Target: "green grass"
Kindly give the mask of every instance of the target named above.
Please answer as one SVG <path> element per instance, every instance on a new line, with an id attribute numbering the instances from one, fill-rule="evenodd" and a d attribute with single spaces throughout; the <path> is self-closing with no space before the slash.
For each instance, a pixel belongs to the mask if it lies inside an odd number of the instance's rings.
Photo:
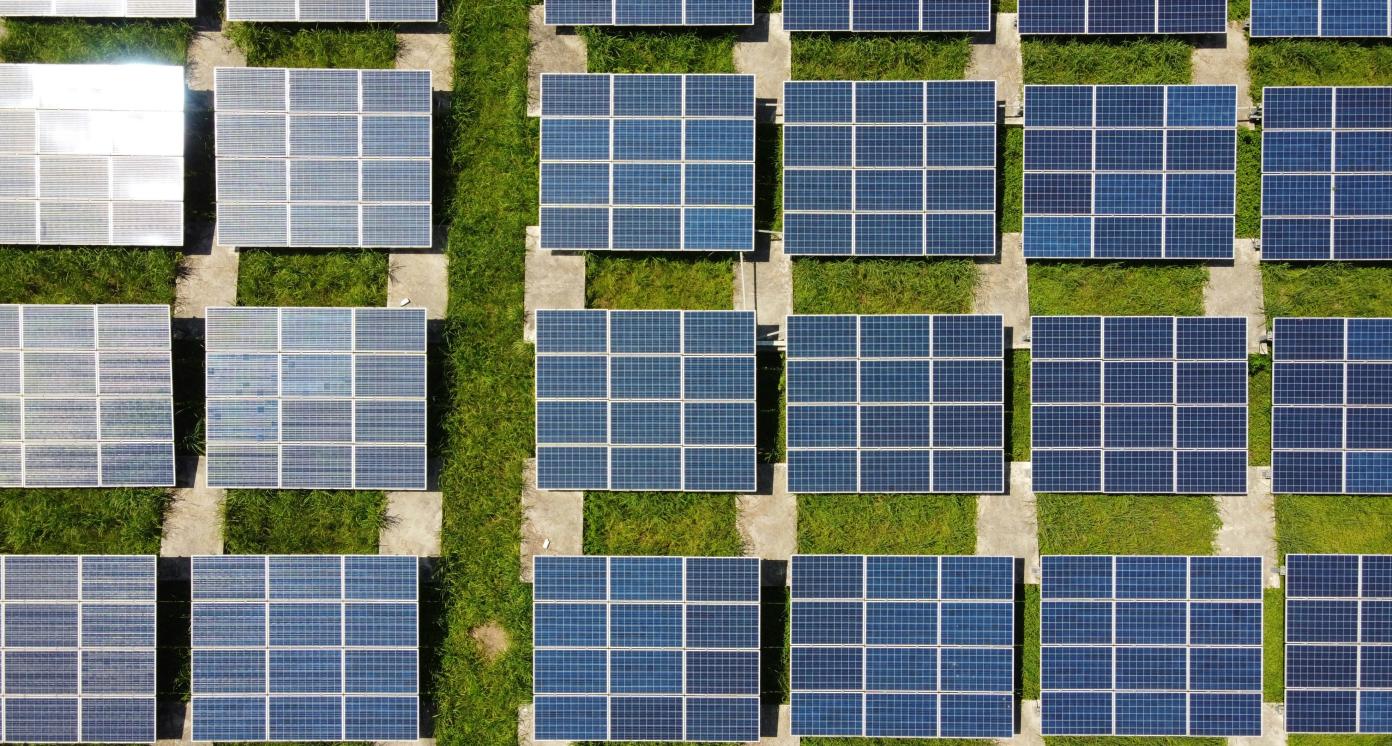
<path id="1" fill-rule="evenodd" d="M 978 271 L 974 262 L 966 259 L 832 259 L 796 258 L 792 264 L 794 312 L 802 314 L 837 313 L 882 314 L 887 313 L 968 313 L 972 306 Z"/>
<path id="2" fill-rule="evenodd" d="M 998 229 L 1000 233 L 1018 233 L 1022 231 L 1022 216 L 1023 150 L 1024 134 L 1023 127 L 1004 127 L 1001 143 L 998 166 L 1000 177 L 998 215 Z"/>
<path id="3" fill-rule="evenodd" d="M 736 526 L 736 508 L 734 495 L 702 493 L 670 493 L 592 492 L 585 495 L 583 553 L 590 555 L 734 556 L 742 554 L 743 545 Z"/>
<path id="4" fill-rule="evenodd" d="M 622 29 L 591 27 L 580 27 L 579 34 L 586 42 L 588 71 L 595 73 L 734 73 L 733 50 L 739 31 L 725 29 L 695 30 L 649 29 Z"/>
<path id="5" fill-rule="evenodd" d="M 840 494 L 822 495 L 798 495 L 797 551 L 804 554 L 837 553 L 872 554 L 974 554 L 976 543 L 976 497 L 971 495 L 868 494 L 864 495 Z"/>
<path id="6" fill-rule="evenodd" d="M 332 27 L 294 26 L 238 22 L 225 24 L 224 33 L 247 57 L 248 65 L 255 67 L 342 68 L 389 69 L 394 67 L 398 49 L 394 27 L 371 25 L 350 29 Z"/>
<path id="7" fill-rule="evenodd" d="M 1281 702 L 1284 698 L 1285 593 L 1283 589 L 1268 588 L 1264 590 L 1263 623 L 1263 639 L 1264 645 L 1263 662 L 1264 700 L 1270 702 Z"/>
<path id="8" fill-rule="evenodd" d="M 1228 15 L 1229 21 L 1241 21 L 1250 18 L 1250 0 L 1229 0 L 1228 5 Z"/>
<path id="9" fill-rule="evenodd" d="M 338 250 L 321 250 L 250 249 L 240 252 L 237 296 L 238 304 L 246 306 L 382 306 L 386 303 L 389 260 L 389 255 L 382 251 L 350 249 Z"/>
<path id="10" fill-rule="evenodd" d="M 1261 103 L 1262 88 L 1268 86 L 1378 86 L 1392 84 L 1392 47 L 1376 42 L 1328 39 L 1252 39 L 1250 46 L 1249 68 L 1251 80 L 1251 94 L 1254 102 Z"/>
<path id="11" fill-rule="evenodd" d="M 1275 495 L 1277 548 L 1282 562 L 1288 553 L 1385 554 L 1392 553 L 1392 501 L 1367 496 L 1305 495 Z"/>
<path id="12" fill-rule="evenodd" d="M 159 554 L 162 520 L 171 496 L 166 489 L 87 489 L 0 489 L 0 553 L 25 554 Z"/>
<path id="13" fill-rule="evenodd" d="M 1136 554 L 1207 555 L 1213 552 L 1214 536 L 1221 525 L 1215 501 L 1207 496 L 1159 495 L 1039 494 L 1038 498 L 1040 554 Z"/>
<path id="14" fill-rule="evenodd" d="M 145 21 L 130 19 L 120 19 L 109 21 L 86 21 L 71 19 L 11 19 L 5 19 L 6 35 L 0 41 L 0 60 L 9 63 L 116 63 L 137 62 L 182 65 L 186 62 L 188 46 L 193 34 L 193 26 L 185 21 Z"/>
<path id="15" fill-rule="evenodd" d="M 1271 359 L 1269 355 L 1254 355 L 1249 357 L 1249 379 L 1248 383 L 1249 413 L 1248 443 L 1249 463 L 1259 467 L 1271 464 L 1271 418 L 1272 384 Z"/>
<path id="16" fill-rule="evenodd" d="M 1040 688 L 1039 678 L 1040 668 L 1040 585 L 1024 585 L 1023 590 L 1023 614 L 1020 632 L 1020 647 L 1017 653 L 1017 665 L 1020 677 L 1020 685 L 1018 694 L 1022 700 L 1038 700 Z M 1026 557 L 1025 562 L 1034 561 Z"/>
<path id="17" fill-rule="evenodd" d="M 1290 734 L 1287 741 L 1292 746 L 1388 746 L 1392 741 L 1387 735 L 1324 735 Z"/>
<path id="18" fill-rule="evenodd" d="M 175 249 L 102 247 L 84 248 L 0 247 L 0 297 L 9 302 L 70 304 L 75 303 L 129 303 L 174 304 L 175 284 L 181 254 Z"/>
<path id="19" fill-rule="evenodd" d="M 989 746 L 995 742 L 990 740 L 956 739 L 942 739 L 936 738 L 926 739 L 840 737 L 802 737 L 799 742 L 805 746 Z"/>
<path id="20" fill-rule="evenodd" d="M 1007 378 L 1010 384 L 1007 390 L 1006 408 L 1010 418 L 1006 432 L 1009 439 L 1006 449 L 1011 461 L 1029 461 L 1031 452 L 1031 391 L 1030 387 L 1031 365 L 1031 353 L 1027 350 L 1012 350 L 1007 357 Z M 1016 330 L 1017 334 L 1023 330 Z"/>
<path id="21" fill-rule="evenodd" d="M 858 35 L 817 33 L 799 34 L 792 37 L 792 79 L 797 80 L 953 80 L 963 79 L 970 57 L 970 37 L 909 34 Z"/>
<path id="22" fill-rule="evenodd" d="M 733 305 L 733 259 L 726 255 L 704 255 L 697 256 L 645 254 L 641 255 L 622 255 L 614 253 L 596 253 L 586 256 L 586 290 L 588 307 L 611 309 L 730 309 Z"/>
<path id="23" fill-rule="evenodd" d="M 380 531 L 387 521 L 385 493 L 375 491 L 313 490 L 229 490 L 223 505 L 224 552 L 230 554 L 377 554 Z"/>
<path id="24" fill-rule="evenodd" d="M 1263 289 L 1269 329 L 1272 320 L 1278 317 L 1326 316 L 1379 317 L 1392 315 L 1392 273 L 1384 266 L 1339 262 L 1300 264 L 1262 261 Z"/>
<path id="25" fill-rule="evenodd" d="M 1047 746 L 1226 746 L 1226 738 L 1168 737 L 1050 737 L 1044 740 Z"/>
<path id="26" fill-rule="evenodd" d="M 1237 147 L 1236 200 L 1236 237 L 1241 238 L 1260 238 L 1261 178 L 1261 131 L 1239 127 Z"/>
<path id="27" fill-rule="evenodd" d="M 1172 38 L 1124 37 L 1097 39 L 1073 37 L 1027 38 L 1022 43 L 1023 74 L 1025 84 L 1184 84 L 1190 82 L 1192 46 L 1184 40 Z"/>
<path id="28" fill-rule="evenodd" d="M 1033 315 L 1203 315 L 1203 291 L 1208 281 L 1208 268 L 1200 264 L 1150 264 L 1131 262 L 1031 262 L 1028 267 L 1030 310 Z"/>

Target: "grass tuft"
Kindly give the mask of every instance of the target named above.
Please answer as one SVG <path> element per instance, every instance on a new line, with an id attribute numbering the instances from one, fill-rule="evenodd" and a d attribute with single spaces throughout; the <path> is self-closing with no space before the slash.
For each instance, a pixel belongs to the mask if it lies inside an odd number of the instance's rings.
<path id="1" fill-rule="evenodd" d="M 248 249 L 240 252 L 237 298 L 239 305 L 250 306 L 382 306 L 386 303 L 389 257 L 386 252 L 364 249 L 322 250 Z"/>
<path id="2" fill-rule="evenodd" d="M 181 256 L 178 250 L 151 248 L 91 247 L 56 248 L 46 247 L 0 247 L 0 297 L 8 302 L 68 304 L 99 303 L 128 303 L 173 304 L 175 296 L 175 283 Z"/>
<path id="3" fill-rule="evenodd" d="M 391 69 L 395 66 L 398 46 L 394 28 L 370 24 L 351 28 L 307 25 L 290 26 L 241 22 L 225 24 L 224 33 L 247 57 L 248 65 L 258 67 Z"/>
<path id="4" fill-rule="evenodd" d="M 1203 291 L 1208 281 L 1207 267 L 1201 264 L 1151 264 L 1131 262 L 1031 262 L 1028 267 L 1030 310 L 1032 315 L 1203 315 Z"/>
<path id="5" fill-rule="evenodd" d="M 798 258 L 792 262 L 793 294 L 793 309 L 798 314 L 835 313 L 881 314 L 886 313 L 967 313 L 971 310 L 978 271 L 974 262 L 968 259 L 880 259 L 864 258 L 842 259 Z"/>
<path id="6" fill-rule="evenodd" d="M 1000 174 L 998 231 L 1002 233 L 1018 233 L 1022 231 L 1023 190 L 1023 163 L 1024 127 L 1004 127 L 1001 143 L 998 165 Z"/>
<path id="7" fill-rule="evenodd" d="M 1260 238 L 1261 223 L 1261 131 L 1239 127 L 1237 145 L 1236 203 L 1236 237 L 1241 238 Z"/>
<path id="8" fill-rule="evenodd" d="M 1392 275 L 1386 266 L 1345 262 L 1314 263 L 1306 264 L 1275 262 L 1262 262 L 1263 288 L 1268 325 L 1277 317 L 1325 316 L 1374 317 L 1392 316 Z"/>
<path id="9" fill-rule="evenodd" d="M 229 554 L 377 554 L 380 532 L 387 522 L 385 494 L 377 491 L 299 490 L 229 490 L 223 505 L 224 551 Z"/>
<path id="10" fill-rule="evenodd" d="M 1249 359 L 1248 401 L 1249 413 L 1248 444 L 1249 461 L 1251 465 L 1262 466 L 1271 464 L 1271 418 L 1272 382 L 1271 359 L 1269 355 L 1252 355 Z"/>
<path id="11" fill-rule="evenodd" d="M 1175 495 L 1051 494 L 1039 494 L 1038 503 L 1040 554 L 1129 554 L 1208 555 L 1213 553 L 1214 538 L 1221 524 L 1215 502 L 1211 497 Z"/>
<path id="12" fill-rule="evenodd" d="M 927 495 L 905 494 L 815 494 L 798 496 L 797 551 L 804 554 L 837 553 L 872 554 L 974 554 L 976 543 L 976 497 L 972 495 L 931 494 Z"/>
<path id="13" fill-rule="evenodd" d="M 1255 103 L 1262 101 L 1262 88 L 1269 86 L 1379 86 L 1392 84 L 1392 48 L 1379 42 L 1331 39 L 1252 39 L 1250 46 L 1249 68 L 1251 79 L 1251 94 Z"/>
<path id="14" fill-rule="evenodd" d="M 610 309 L 730 309 L 733 305 L 733 260 L 728 254 L 691 256 L 654 254 L 628 255 L 613 253 L 593 253 L 586 257 L 586 290 L 588 307 Z"/>
<path id="15" fill-rule="evenodd" d="M 1264 661 L 1263 686 L 1265 702 L 1282 702 L 1284 698 L 1285 596 L 1284 589 L 1266 588 L 1264 592 L 1263 623 Z"/>
<path id="16" fill-rule="evenodd" d="M 964 78 L 970 55 L 970 36 L 899 34 L 856 35 L 840 33 L 794 34 L 792 41 L 792 80 L 958 80 Z"/>
<path id="17" fill-rule="evenodd" d="M 1282 562 L 1288 553 L 1392 554 L 1392 501 L 1366 496 L 1320 495 L 1275 495 L 1277 548 Z"/>
<path id="18" fill-rule="evenodd" d="M 186 64 L 188 47 L 193 35 L 193 26 L 185 21 L 119 19 L 111 21 L 93 21 L 70 19 L 11 19 L 5 19 L 5 34 L 0 37 L 0 60 L 9 63 L 79 64 L 84 63 L 129 63 L 134 62 L 180 65 Z"/>
<path id="19" fill-rule="evenodd" d="M 701 493 L 601 493 L 587 493 L 584 504 L 584 529 L 583 552 L 590 555 L 732 556 L 743 554 L 743 544 L 736 526 L 736 509 L 734 495 Z"/>
<path id="20" fill-rule="evenodd" d="M 1147 37 L 1083 38 L 1076 37 L 1026 38 L 1022 43 L 1023 72 L 1025 84 L 1187 84 L 1191 78 L 1192 45 L 1182 39 Z"/>
<path id="21" fill-rule="evenodd" d="M 579 33 L 586 43 L 588 71 L 592 73 L 734 73 L 733 50 L 739 31 L 726 29 L 630 29 L 581 27 Z"/>
<path id="22" fill-rule="evenodd" d="M 172 496 L 166 489 L 0 489 L 0 554 L 158 554 L 162 532 L 162 519 Z"/>
<path id="23" fill-rule="evenodd" d="M 1025 585 L 1023 589 L 1023 616 L 1020 626 L 1020 648 L 1017 652 L 1017 665 L 1019 670 L 1020 682 L 1018 694 L 1022 700 L 1039 700 L 1040 648 L 1041 644 L 1040 627 L 1040 585 Z M 1026 557 L 1025 562 L 1034 561 Z"/>
<path id="24" fill-rule="evenodd" d="M 1009 399 L 1004 403 L 1009 420 L 1005 431 L 1009 440 L 1006 445 L 1007 455 L 1011 461 L 1029 461 L 1031 453 L 1031 356 L 1030 350 L 1012 350 L 1008 353 L 1006 375 L 1010 385 L 1007 389 Z"/>

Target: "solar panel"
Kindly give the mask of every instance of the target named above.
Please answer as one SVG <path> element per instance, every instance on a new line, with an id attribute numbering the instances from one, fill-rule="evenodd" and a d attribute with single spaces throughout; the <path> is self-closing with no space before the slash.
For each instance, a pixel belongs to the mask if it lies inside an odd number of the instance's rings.
<path id="1" fill-rule="evenodd" d="M 192 557 L 191 678 L 192 741 L 414 741 L 419 737 L 417 557 L 401 556 L 218 556 Z"/>
<path id="2" fill-rule="evenodd" d="M 244 21 L 357 22 L 426 22 L 433 23 L 437 21 L 437 5 L 435 0 L 226 0 L 226 20 Z"/>
<path id="3" fill-rule="evenodd" d="M 787 431 L 788 491 L 795 493 L 991 493 L 1004 491 L 1004 329 L 998 315 L 825 315 L 794 315 L 787 318 Z"/>
<path id="4" fill-rule="evenodd" d="M 1277 318 L 1274 327 L 1273 409 L 1272 414 L 1272 490 L 1277 493 L 1336 494 L 1392 494 L 1392 319 Z"/>
<path id="5" fill-rule="evenodd" d="M 537 556 L 534 560 L 533 648 L 534 736 L 537 741 L 758 741 L 760 736 L 759 597 L 760 567 L 758 558 L 726 557 L 611 557 Z"/>
<path id="6" fill-rule="evenodd" d="M 992 8 L 988 0 L 949 0 L 945 1 L 923 0 L 790 0 L 783 7 L 783 29 L 790 31 L 920 32 L 988 32 L 992 30 Z"/>
<path id="7" fill-rule="evenodd" d="M 1264 88 L 1263 122 L 1262 259 L 1271 260 L 1392 260 L 1392 159 L 1392 88 L 1354 87 L 1332 88 Z"/>
<path id="8" fill-rule="evenodd" d="M 172 18 L 177 17 L 191 18 L 196 15 L 196 0 L 0 0 L 0 17 L 22 17 L 45 16 L 78 17 Z"/>
<path id="9" fill-rule="evenodd" d="M 647 0 L 546 0 L 545 5 L 545 23 L 552 25 L 675 26 L 750 25 L 754 23 L 753 0 L 662 0 L 658 3 Z"/>
<path id="10" fill-rule="evenodd" d="M 1041 613 L 1041 699 L 1043 736 L 1259 736 L 1262 732 L 1262 564 L 1261 557 L 1047 556 L 1042 558 Z"/>
<path id="11" fill-rule="evenodd" d="M 753 251 L 754 159 L 754 78 L 749 75 L 654 75 L 542 74 L 541 79 L 541 152 L 540 241 L 547 250 Z"/>
<path id="12" fill-rule="evenodd" d="M 1236 87 L 1231 85 L 1127 86 L 1050 86 L 1026 85 L 1023 203 L 1024 256 L 1031 259 L 1232 259 L 1234 239 L 1236 141 Z"/>
<path id="13" fill-rule="evenodd" d="M 784 252 L 795 255 L 995 255 L 995 228 L 996 100 L 995 81 L 903 82 L 824 82 L 790 81 L 785 83 L 784 170 Z"/>
<path id="14" fill-rule="evenodd" d="M 206 331 L 206 395 L 207 481 L 209 487 L 265 488 L 426 490 L 426 311 L 419 308 L 208 308 Z"/>
<path id="15" fill-rule="evenodd" d="M 756 486 L 755 327 L 753 311 L 653 311 L 539 310 L 536 319 L 536 420 L 538 487 L 544 490 L 605 490 L 749 492 Z"/>
<path id="16" fill-rule="evenodd" d="M 1288 733 L 1392 733 L 1392 664 L 1392 613 L 1392 555 L 1315 555 L 1293 554 L 1286 556 L 1285 726 Z"/>
<path id="17" fill-rule="evenodd" d="M 791 639 L 792 735 L 805 736 L 1008 738 L 1014 734 L 1014 673 L 1015 611 L 1014 558 L 1008 557 L 796 555 L 791 560 Z"/>
<path id="18" fill-rule="evenodd" d="M 1247 400 L 1246 318 L 1236 317 L 1037 317 L 1032 318 L 1032 482 L 1035 492 L 1246 494 Z"/>
<path id="19" fill-rule="evenodd" d="M 1252 37 L 1386 37 L 1392 34 L 1389 24 L 1389 9 L 1387 0 L 1253 0 L 1251 7 L 1250 33 Z"/>
<path id="20" fill-rule="evenodd" d="M 431 203 L 431 72 L 410 70 L 320 70 L 272 68 L 219 68 L 215 69 L 217 225 L 219 244 L 240 247 L 370 247 L 429 248 L 432 244 Z"/>
<path id="21" fill-rule="evenodd" d="M 179 66 L 0 64 L 0 219 L 0 244 L 175 246 L 183 245 L 184 70 Z"/>
<path id="22" fill-rule="evenodd" d="M 1225 0 L 1020 0 L 1018 24 L 1021 34 L 1222 34 L 1226 32 L 1227 6 Z"/>

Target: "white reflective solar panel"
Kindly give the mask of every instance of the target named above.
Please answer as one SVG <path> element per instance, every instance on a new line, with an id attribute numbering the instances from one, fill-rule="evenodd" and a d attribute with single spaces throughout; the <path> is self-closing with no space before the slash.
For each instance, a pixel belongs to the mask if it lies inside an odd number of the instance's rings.
<path id="1" fill-rule="evenodd" d="M 215 69 L 217 230 L 221 244 L 240 247 L 348 247 L 429 248 L 432 243 L 431 210 L 431 73 L 417 70 L 324 70 L 269 68 L 221 68 Z"/>
<path id="2" fill-rule="evenodd" d="M 206 367 L 208 486 L 231 488 L 290 488 L 423 490 L 426 486 L 426 324 L 424 308 L 207 308 Z"/>
<path id="3" fill-rule="evenodd" d="M 183 69 L 177 66 L 4 64 L 0 66 L 0 244 L 176 246 L 183 245 L 184 91 Z M 7 14 L 0 0 L 0 16 Z"/>
<path id="4" fill-rule="evenodd" d="M 0 17 L 52 16 L 65 17 L 189 18 L 196 17 L 196 0 L 76 0 L 0 0 Z"/>
<path id="5" fill-rule="evenodd" d="M 226 5 L 227 20 L 240 21 L 364 22 L 434 22 L 438 20 L 436 0 L 229 0 Z"/>

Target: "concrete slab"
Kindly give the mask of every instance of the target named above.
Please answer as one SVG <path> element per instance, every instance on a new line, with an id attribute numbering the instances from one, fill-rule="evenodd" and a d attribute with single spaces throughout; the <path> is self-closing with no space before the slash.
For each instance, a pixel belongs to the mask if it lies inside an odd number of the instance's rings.
<path id="1" fill-rule="evenodd" d="M 524 485 L 522 497 L 523 514 L 521 548 L 521 578 L 523 582 L 532 582 L 532 558 L 537 555 L 581 555 L 583 550 L 583 492 L 571 491 L 543 491 L 536 488 L 536 459 L 526 459 L 524 466 Z"/>
<path id="2" fill-rule="evenodd" d="M 454 60 L 449 33 L 403 33 L 397 32 L 398 50 L 395 65 L 396 69 L 411 70 L 429 70 L 432 75 L 432 88 L 436 91 L 449 91 L 453 89 L 453 66 Z"/>
<path id="3" fill-rule="evenodd" d="M 221 554 L 223 550 L 222 527 L 222 505 L 225 498 L 225 490 L 207 487 L 206 460 L 201 457 L 180 461 L 178 483 L 183 486 L 174 490 L 171 502 L 164 519 L 160 555 L 168 557 L 187 557 L 210 554 Z"/>
<path id="4" fill-rule="evenodd" d="M 1217 554 L 1232 556 L 1263 556 L 1268 587 L 1280 588 L 1280 577 L 1277 556 L 1275 507 L 1267 467 L 1248 467 L 1248 492 L 1244 495 L 1221 495 L 1216 497 L 1221 526 L 1215 539 Z"/>
<path id="5" fill-rule="evenodd" d="M 234 248 L 216 245 L 213 241 L 213 226 L 209 225 L 202 231 L 196 244 L 185 248 L 176 281 L 176 297 L 173 315 L 180 318 L 205 318 L 205 308 L 209 306 L 235 306 L 239 261 L 239 257 Z"/>
<path id="6" fill-rule="evenodd" d="M 585 307 L 585 257 L 581 254 L 566 254 L 547 251 L 540 248 L 539 226 L 529 226 L 526 235 L 526 244 L 524 302 L 525 310 L 524 339 L 535 342 L 535 311 L 539 309 L 580 309 Z"/>
<path id="7" fill-rule="evenodd" d="M 387 492 L 387 523 L 380 533 L 379 542 L 379 553 L 385 555 L 400 555 L 424 557 L 440 556 L 440 536 L 442 528 L 442 493 L 427 491 Z"/>
<path id="8" fill-rule="evenodd" d="M 1288 740 L 1284 722 L 1283 705 L 1279 703 L 1263 702 L 1262 707 L 1262 735 L 1258 737 L 1236 737 L 1228 739 L 1228 746 L 1284 746 Z"/>
<path id="9" fill-rule="evenodd" d="M 998 256 L 978 261 L 979 276 L 975 291 L 973 314 L 1001 314 L 1005 327 L 1011 330 L 1011 343 L 1013 348 L 1028 348 L 1029 308 L 1027 265 L 1023 255 L 1022 235 L 1018 233 L 1002 234 Z"/>
<path id="10" fill-rule="evenodd" d="M 774 121 L 783 114 L 782 103 L 783 82 L 791 79 L 791 45 L 789 33 L 782 28 L 782 13 L 756 14 L 754 25 L 745 29 L 734 45 L 733 56 L 735 68 L 738 73 L 754 75 L 759 118 L 764 121 Z"/>
<path id="11" fill-rule="evenodd" d="M 770 561 L 763 563 L 767 571 L 764 576 L 764 585 L 784 585 L 787 581 L 786 564 L 796 551 L 797 525 L 797 499 L 787 491 L 787 464 L 764 464 L 759 467 L 759 494 L 737 495 L 737 527 L 743 542 L 745 554 Z"/>
<path id="12" fill-rule="evenodd" d="M 1042 735 L 1040 702 L 1036 700 L 1022 700 L 1019 704 L 1020 709 L 1019 730 L 1014 737 L 1007 739 L 1000 739 L 995 742 L 1007 746 L 1044 746 L 1045 741 Z"/>
<path id="13" fill-rule="evenodd" d="M 246 55 L 227 37 L 220 31 L 208 30 L 196 32 L 189 44 L 185 69 L 187 87 L 193 91 L 213 91 L 214 69 L 218 67 L 247 67 Z"/>
<path id="14" fill-rule="evenodd" d="M 1210 279 L 1204 291 L 1205 315 L 1210 316 L 1243 316 L 1248 319 L 1247 338 L 1248 354 L 1261 353 L 1261 339 L 1266 335 L 1263 287 L 1259 254 L 1252 239 L 1238 239 L 1235 243 L 1233 264 L 1212 264 L 1209 269 Z"/>
<path id="15" fill-rule="evenodd" d="M 1022 111 L 1023 97 L 1023 68 L 1020 37 L 1016 13 L 998 13 L 995 19 L 994 33 L 973 38 L 970 59 L 966 72 L 966 80 L 995 80 L 997 84 L 997 97 L 1003 103 L 1005 116 L 1009 118 L 1018 117 Z"/>
<path id="16" fill-rule="evenodd" d="M 389 263 L 388 290 L 388 306 L 393 307 L 405 306 L 426 308 L 428 319 L 444 319 L 447 310 L 448 292 L 447 256 L 443 253 L 431 251 L 401 251 L 391 253 Z"/>
<path id="17" fill-rule="evenodd" d="M 1199 37 L 1191 58 L 1193 84 L 1232 84 L 1237 86 L 1237 102 L 1239 121 L 1244 123 L 1254 107 L 1250 92 L 1250 79 L 1248 69 L 1249 45 L 1242 21 L 1229 21 L 1225 35 L 1206 35 Z"/>
<path id="18" fill-rule="evenodd" d="M 764 705 L 761 710 L 761 736 L 758 743 L 762 746 L 798 746 L 800 738 L 791 734 L 791 705 Z"/>
<path id="19" fill-rule="evenodd" d="M 572 28 L 549 26 L 544 22 L 544 6 L 539 3 L 530 7 L 529 28 L 531 48 L 528 64 L 528 116 L 540 116 L 540 75 L 544 73 L 582 73 L 587 71 L 587 49 L 584 41 Z"/>
<path id="20" fill-rule="evenodd" d="M 1010 467 L 1008 492 L 1004 494 L 988 494 L 977 496 L 977 531 L 976 554 L 986 556 L 1009 556 L 1022 558 L 1024 562 L 1024 584 L 1035 584 L 1039 582 L 1035 571 L 1039 563 L 1038 526 L 1036 499 L 1032 489 L 1031 466 L 1029 462 L 1011 462 Z"/>
<path id="21" fill-rule="evenodd" d="M 782 239 L 772 239 L 766 251 L 762 247 L 751 256 L 737 259 L 734 276 L 733 297 L 735 310 L 754 310 L 756 314 L 756 325 L 761 328 L 760 339 L 766 338 L 769 330 L 781 330 L 786 318 L 792 311 L 792 267 L 790 259 L 783 251 Z"/>

